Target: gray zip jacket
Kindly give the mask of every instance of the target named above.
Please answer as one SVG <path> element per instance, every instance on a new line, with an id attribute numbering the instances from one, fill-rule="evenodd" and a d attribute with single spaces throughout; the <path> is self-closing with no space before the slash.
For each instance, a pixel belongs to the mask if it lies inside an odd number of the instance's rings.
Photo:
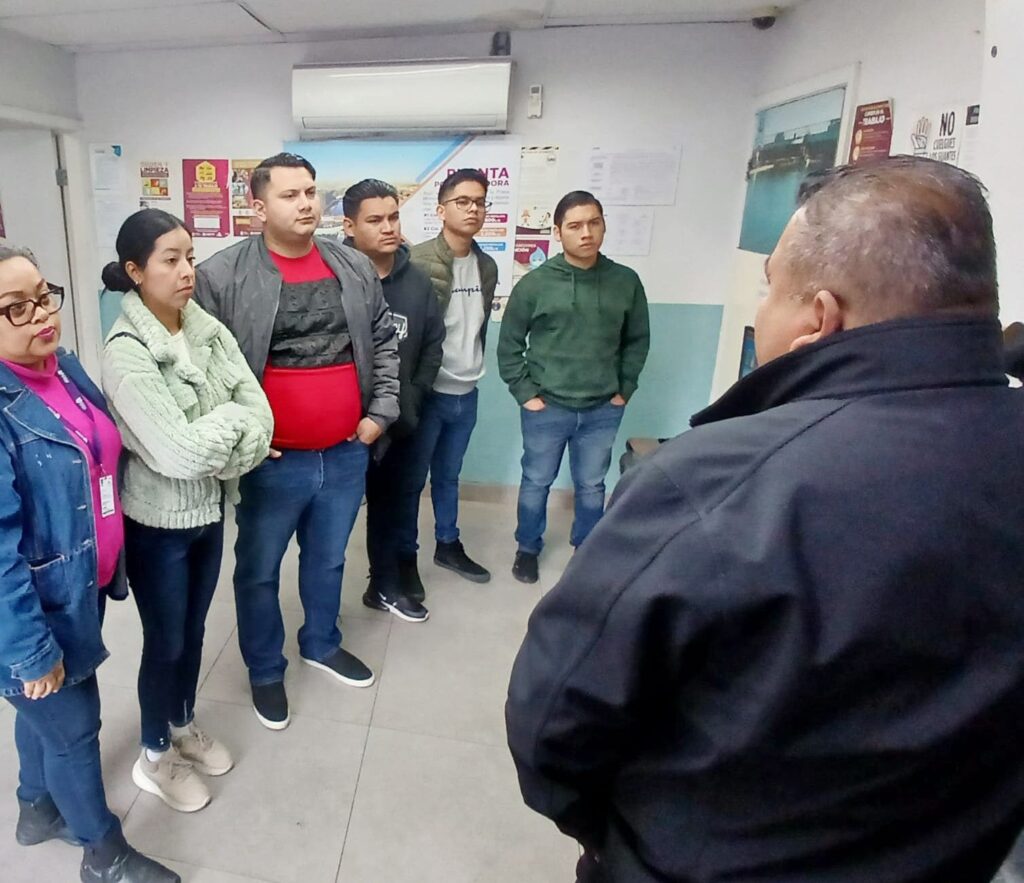
<path id="1" fill-rule="evenodd" d="M 364 414 L 386 429 L 397 419 L 399 412 L 399 362 L 396 336 L 379 278 L 368 258 L 356 250 L 327 238 L 315 237 L 314 242 L 325 262 L 341 283 L 343 306 L 351 337 Z M 201 307 L 221 321 L 234 335 L 245 358 L 257 378 L 261 380 L 269 355 L 273 330 L 280 300 L 282 279 L 268 252 L 262 236 L 247 239 L 212 256 L 196 267 L 195 299 Z"/>

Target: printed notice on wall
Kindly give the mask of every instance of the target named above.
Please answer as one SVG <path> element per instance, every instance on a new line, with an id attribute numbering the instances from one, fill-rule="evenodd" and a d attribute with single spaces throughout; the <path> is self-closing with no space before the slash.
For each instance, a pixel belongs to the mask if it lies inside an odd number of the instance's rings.
<path id="1" fill-rule="evenodd" d="M 557 174 L 559 150 L 557 146 L 528 146 L 521 149 L 519 201 L 516 217 L 516 234 L 514 248 L 513 285 L 528 272 L 544 263 L 550 255 L 553 224 L 553 213 L 559 197 Z M 499 320 L 504 306 L 503 301 L 494 312 L 493 319 Z"/>
<path id="2" fill-rule="evenodd" d="M 911 114 L 908 118 L 909 128 L 903 132 L 902 152 L 945 162 L 970 171 L 976 170 L 980 117 L 980 105 L 951 105 L 944 108 Z"/>
<path id="3" fill-rule="evenodd" d="M 675 205 L 681 153 L 680 146 L 663 148 L 644 148 L 613 150 L 592 147 L 587 157 L 586 181 L 588 189 L 605 205 Z"/>
<path id="4" fill-rule="evenodd" d="M 93 204 L 97 246 L 104 251 L 114 248 L 119 229 L 129 211 L 133 200 L 127 190 L 127 180 L 122 146 L 118 144 L 104 144 L 92 143 L 88 147 L 93 198 Z"/>
<path id="5" fill-rule="evenodd" d="M 893 108 L 891 100 L 857 106 L 850 151 L 850 163 L 854 165 L 863 165 L 889 158 L 893 135 Z"/>
<path id="6" fill-rule="evenodd" d="M 239 237 L 257 235 L 262 232 L 262 222 L 254 211 L 250 183 L 253 171 L 260 163 L 260 159 L 232 159 L 231 164 L 231 210 L 234 236 Z"/>
<path id="7" fill-rule="evenodd" d="M 183 164 L 184 219 L 195 238 L 227 237 L 230 233 L 230 216 L 229 163 L 227 159 L 184 159 Z"/>
<path id="8" fill-rule="evenodd" d="M 645 256 L 650 255 L 654 224 L 655 209 L 650 207 L 612 206 L 605 209 L 606 232 L 602 251 L 611 256 Z"/>
<path id="9" fill-rule="evenodd" d="M 140 194 L 139 205 L 140 209 L 159 207 L 166 208 L 164 204 L 170 201 L 169 166 L 168 162 L 140 162 Z"/>

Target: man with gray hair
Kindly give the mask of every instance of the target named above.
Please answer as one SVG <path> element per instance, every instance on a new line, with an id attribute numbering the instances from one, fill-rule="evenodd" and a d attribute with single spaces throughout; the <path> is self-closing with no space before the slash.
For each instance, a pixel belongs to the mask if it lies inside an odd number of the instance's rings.
<path id="1" fill-rule="evenodd" d="M 992 223 L 981 185 L 964 171 L 928 160 L 899 157 L 867 167 L 840 169 L 806 197 L 765 266 L 770 288 L 755 320 L 759 367 L 692 420 L 693 430 L 670 442 L 622 480 L 607 514 L 534 613 L 513 671 L 506 711 L 509 741 L 527 802 L 584 845 L 580 880 L 780 883 L 986 883 L 996 873 L 1024 819 L 1024 394 L 1008 388 L 1003 368 Z"/>

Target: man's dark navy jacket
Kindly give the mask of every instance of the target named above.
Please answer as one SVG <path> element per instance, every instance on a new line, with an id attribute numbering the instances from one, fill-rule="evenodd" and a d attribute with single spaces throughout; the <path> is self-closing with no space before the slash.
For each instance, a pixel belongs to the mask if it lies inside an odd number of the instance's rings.
<path id="1" fill-rule="evenodd" d="M 942 318 L 890 322 L 843 333 L 762 366 L 694 420 L 694 427 L 624 478 L 609 511 L 535 612 L 513 672 L 506 712 L 509 740 L 527 802 L 598 854 L 607 880 L 760 883 L 976 883 L 991 880 L 1024 820 L 1024 392 L 1007 387 L 997 322 Z"/>

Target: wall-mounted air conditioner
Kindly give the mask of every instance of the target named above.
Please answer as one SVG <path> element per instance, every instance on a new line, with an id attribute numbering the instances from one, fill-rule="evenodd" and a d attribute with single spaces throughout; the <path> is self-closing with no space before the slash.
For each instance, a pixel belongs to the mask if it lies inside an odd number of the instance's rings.
<path id="1" fill-rule="evenodd" d="M 293 117 L 301 138 L 308 140 L 366 135 L 420 135 L 446 133 L 501 133 L 507 129 L 512 61 L 506 57 L 492 59 L 407 62 L 322 66 L 296 66 L 292 77 Z"/>

